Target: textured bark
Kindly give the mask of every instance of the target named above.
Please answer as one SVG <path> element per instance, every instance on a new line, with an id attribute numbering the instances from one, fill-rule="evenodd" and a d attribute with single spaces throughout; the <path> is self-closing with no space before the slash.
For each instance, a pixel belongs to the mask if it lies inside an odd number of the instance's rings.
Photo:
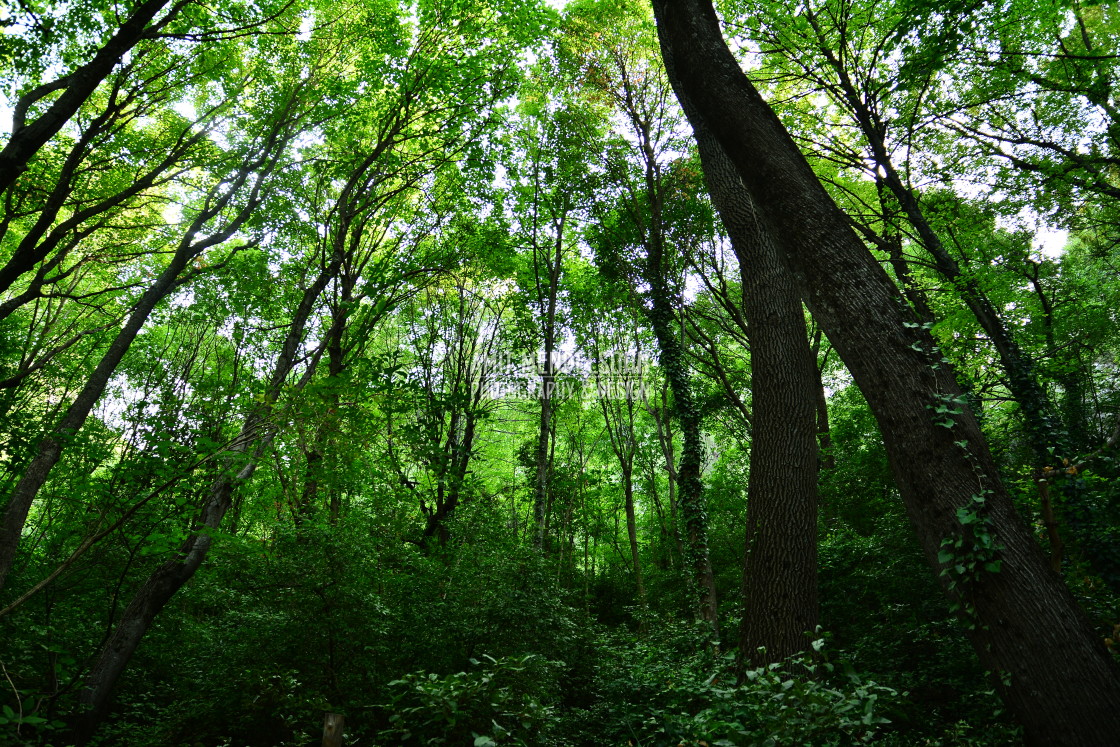
<path id="1" fill-rule="evenodd" d="M 740 630 L 740 653 L 755 666 L 781 660 L 806 649 L 818 621 L 817 568 L 818 449 L 817 440 L 817 368 L 808 341 L 800 292 L 761 224 L 733 166 L 707 129 L 699 128 L 696 133 L 708 186 L 739 260 L 752 366 L 752 432 L 746 527 L 746 553 L 742 589 L 745 608 Z"/>
<path id="2" fill-rule="evenodd" d="M 1050 569 L 1031 533 L 1018 517 L 973 415 L 967 410 L 934 422 L 930 409 L 960 394 L 951 372 L 942 362 L 931 337 L 916 324 L 893 284 L 850 227 L 845 216 L 830 199 L 784 127 L 741 70 L 722 37 L 715 11 L 707 0 L 653 0 L 663 42 L 675 62 L 678 90 L 685 92 L 728 154 L 790 267 L 813 314 L 848 367 L 877 417 L 895 479 L 928 561 L 938 571 L 948 594 L 967 611 L 970 639 L 1005 702 L 1024 725 L 1026 738 L 1032 744 L 1094 745 L 1111 743 L 1120 731 L 1120 671 L 1060 578 Z M 944 539 L 976 540 L 974 530 L 960 521 L 958 512 L 972 512 L 998 544 L 999 572 L 980 570 L 974 579 L 960 579 L 950 586 L 952 568 L 937 559 Z"/>
<path id="3" fill-rule="evenodd" d="M 91 61 L 59 81 L 31 92 L 17 103 L 12 135 L 0 154 L 0 194 L 8 189 L 26 168 L 29 161 L 74 115 L 81 106 L 121 60 L 148 32 L 148 25 L 170 0 L 148 0 L 138 6 L 132 15 L 98 51 Z M 60 87 L 65 89 L 56 101 L 40 116 L 28 125 L 23 122 L 23 115 L 34 100 Z M 166 21 L 180 9 L 184 3 L 178 3 L 164 20 Z"/>
<path id="4" fill-rule="evenodd" d="M 739 633 L 740 654 L 755 667 L 781 660 L 806 649 L 818 620 L 817 569 L 817 478 L 818 466 L 817 421 L 818 371 L 808 340 L 800 293 L 760 220 L 735 168 L 685 95 L 678 96 L 693 125 L 708 188 L 738 258 L 742 283 L 742 307 L 751 352 L 752 430 L 746 528 L 746 553 L 742 585 L 744 612 Z M 667 71 L 673 72 L 672 58 L 665 54 Z"/>

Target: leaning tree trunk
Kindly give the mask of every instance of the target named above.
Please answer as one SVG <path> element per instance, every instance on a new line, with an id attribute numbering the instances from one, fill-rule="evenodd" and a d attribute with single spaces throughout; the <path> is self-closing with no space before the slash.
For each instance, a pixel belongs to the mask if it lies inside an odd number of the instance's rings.
<path id="1" fill-rule="evenodd" d="M 12 135 L 0 154 L 0 194 L 8 189 L 26 168 L 30 160 L 76 113 L 81 106 L 121 60 L 150 30 L 149 25 L 158 13 L 168 4 L 169 0 L 148 0 L 138 6 L 132 16 L 123 22 L 115 34 L 99 49 L 91 61 L 53 83 L 36 88 L 18 100 L 14 109 Z M 65 90 L 40 116 L 30 123 L 25 123 L 24 118 L 31 105 L 55 90 Z M 178 13 L 185 3 L 176 4 L 159 25 L 165 23 Z"/>
<path id="2" fill-rule="evenodd" d="M 202 564 L 212 544 L 211 530 L 218 528 L 231 505 L 235 490 L 251 478 L 255 471 L 259 457 L 272 433 L 272 426 L 267 424 L 268 416 L 298 361 L 306 327 L 320 295 L 339 271 L 343 255 L 338 251 L 312 284 L 303 293 L 273 368 L 264 402 L 248 415 L 226 461 L 227 472 L 213 482 L 194 532 L 183 544 L 176 555 L 155 569 L 132 598 L 87 676 L 80 698 L 82 709 L 75 726 L 75 735 L 80 745 L 86 743 L 104 717 L 115 685 L 154 620 L 173 596 L 194 574 Z"/>
<path id="3" fill-rule="evenodd" d="M 1017 515 L 978 426 L 930 335 L 911 319 L 892 282 L 853 231 L 842 212 L 829 197 L 787 131 L 744 74 L 721 36 L 718 19 L 709 0 L 653 0 L 663 46 L 675 62 L 674 85 L 689 98 L 731 159 L 802 289 L 803 297 L 863 391 L 879 423 L 895 480 L 928 560 L 937 571 L 945 590 L 970 622 L 968 636 L 1006 703 L 1024 725 L 1027 740 L 1033 744 L 1099 745 L 1113 742 L 1120 731 L 1120 671 L 1062 581 L 1049 567 L 1031 533 Z"/>
<path id="4" fill-rule="evenodd" d="M 47 437 L 41 442 L 34 458 L 28 463 L 7 502 L 0 528 L 0 589 L 2 589 L 14 561 L 25 523 L 32 504 L 72 438 L 82 427 L 123 359 L 156 306 L 183 282 L 182 276 L 190 262 L 212 247 L 222 244 L 236 233 L 257 207 L 261 185 L 276 163 L 246 163 L 232 178 L 223 193 L 215 186 L 211 192 L 212 202 L 196 216 L 168 263 L 132 308 L 126 321 L 71 404 Z M 224 226 L 210 235 L 198 236 L 208 222 L 221 214 L 250 179 L 254 180 L 249 198 Z M 277 143 L 275 132 L 269 142 Z"/>
<path id="5" fill-rule="evenodd" d="M 733 164 L 693 110 L 691 117 L 708 188 L 739 260 L 742 283 L 742 307 L 750 346 L 753 414 L 746 528 L 746 551 L 742 587 L 744 611 L 739 633 L 740 655 L 756 667 L 779 661 L 806 649 L 818 620 L 817 569 L 818 446 L 817 441 L 817 413 L 818 379 L 815 359 L 809 345 L 800 292 L 762 224 Z M 692 105 L 681 97 L 687 111 Z"/>

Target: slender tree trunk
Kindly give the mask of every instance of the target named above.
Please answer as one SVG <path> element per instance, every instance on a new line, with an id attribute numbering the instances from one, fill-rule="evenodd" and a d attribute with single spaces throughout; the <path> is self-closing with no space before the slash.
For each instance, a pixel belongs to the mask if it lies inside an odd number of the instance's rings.
<path id="1" fill-rule="evenodd" d="M 686 562 L 697 597 L 698 616 L 711 627 L 713 642 L 719 642 L 718 607 L 714 577 L 708 550 L 707 519 L 701 474 L 703 450 L 699 409 L 692 396 L 691 384 L 675 322 L 676 313 L 663 277 L 650 278 L 653 307 L 648 314 L 659 348 L 659 362 L 672 390 L 674 413 L 679 423 L 683 441 L 679 463 L 676 470 L 679 505 L 684 531 Z M 648 265 L 660 264 L 660 256 L 651 250 Z"/>
<path id="2" fill-rule="evenodd" d="M 181 276 L 190 261 L 206 250 L 227 240 L 237 231 L 255 208 L 263 175 L 258 175 L 248 202 L 221 231 L 202 238 L 197 237 L 207 221 L 220 214 L 250 177 L 255 166 L 246 165 L 235 177 L 234 182 L 208 208 L 197 216 L 179 244 L 169 263 L 136 303 L 128 317 L 81 390 L 48 436 L 40 443 L 38 451 L 25 469 L 8 500 L 0 527 L 0 589 L 2 589 L 12 566 L 26 519 L 33 501 L 60 459 L 67 444 L 79 431 L 153 310 L 181 281 Z M 264 166 L 262 173 L 270 172 L 270 166 Z"/>
<path id="3" fill-rule="evenodd" d="M 297 361 L 307 323 L 322 292 L 339 271 L 342 259 L 340 250 L 335 255 L 312 284 L 303 294 L 277 358 L 262 405 L 248 415 L 226 461 L 228 471 L 213 483 L 194 533 L 184 543 L 175 557 L 160 565 L 140 587 L 126 608 L 112 634 L 103 646 L 87 678 L 79 699 L 82 707 L 75 730 L 79 744 L 88 741 L 106 713 L 112 691 L 132 656 L 155 619 L 172 597 L 198 570 L 211 547 L 212 539 L 208 531 L 218 527 L 232 504 L 233 491 L 252 477 L 260 456 L 272 434 L 272 426 L 267 424 L 267 419 Z"/>
<path id="4" fill-rule="evenodd" d="M 685 553 L 678 509 L 677 482 L 676 461 L 671 422 L 666 415 L 667 409 L 667 393 L 663 391 L 662 402 L 661 406 L 652 406 L 647 404 L 647 408 L 655 423 L 659 442 L 666 465 L 667 497 L 670 509 L 671 528 L 677 555 L 684 563 Z"/>
<path id="5" fill-rule="evenodd" d="M 536 469 L 534 483 L 534 528 L 533 543 L 536 548 L 543 550 L 545 543 L 548 498 L 550 493 L 549 443 L 552 417 L 552 397 L 554 384 L 552 335 L 546 330 L 545 337 L 544 362 L 540 379 L 538 435 L 535 454 Z"/>
<path id="6" fill-rule="evenodd" d="M 1112 743 L 1120 730 L 1120 671 L 1062 581 L 1048 566 L 1033 536 L 1018 517 L 977 424 L 967 408 L 934 418 L 933 409 L 961 399 L 960 391 L 931 339 L 899 301 L 894 285 L 849 226 L 846 218 L 831 200 L 780 121 L 751 85 L 723 40 L 714 8 L 708 0 L 653 0 L 662 42 L 675 64 L 674 85 L 689 98 L 730 157 L 799 284 L 811 310 L 861 388 L 878 421 L 897 484 L 924 551 L 951 599 L 960 605 L 971 624 L 968 635 L 1002 697 L 1023 724 L 1028 742 L 1041 745 L 1096 745 Z"/>
<path id="7" fill-rule="evenodd" d="M 832 448 L 832 442 L 827 398 L 823 379 L 823 375 L 827 359 L 827 350 L 823 359 L 820 359 L 821 333 L 818 327 L 815 333 L 812 351 L 814 360 L 819 361 L 815 367 L 815 381 L 817 420 L 817 433 L 819 450 L 818 469 L 823 470 L 835 469 L 836 461 Z"/>
<path id="8" fill-rule="evenodd" d="M 105 715 L 115 685 L 150 626 L 169 600 L 198 570 L 212 544 L 212 539 L 206 530 L 216 529 L 230 507 L 234 488 L 252 477 L 260 450 L 258 449 L 234 475 L 220 477 L 211 487 L 208 499 L 193 535 L 183 544 L 175 558 L 165 562 L 152 573 L 132 598 L 112 634 L 103 646 L 93 667 L 87 676 L 80 696 L 81 712 L 75 725 L 74 735 L 78 744 L 86 744 Z M 243 442 L 232 448 L 228 465 L 232 465 L 237 456 L 244 456 L 247 444 Z M 250 438 L 260 422 L 250 418 L 242 429 L 242 434 Z"/>
<path id="9" fill-rule="evenodd" d="M 534 487 L 534 517 L 536 522 L 534 544 L 539 550 L 544 548 L 548 513 L 546 509 L 550 497 L 551 469 L 551 454 L 550 443 L 553 415 L 553 399 L 555 392 L 555 364 L 557 329 L 557 308 L 560 276 L 562 271 L 562 251 L 567 214 L 565 210 L 555 222 L 556 233 L 552 246 L 544 249 L 537 245 L 534 231 L 533 258 L 536 286 L 537 300 L 542 308 L 543 365 L 541 370 L 539 399 L 540 411 L 538 437 L 536 449 L 536 471 Z"/>
<path id="10" fill-rule="evenodd" d="M 634 570 L 636 587 L 640 606 L 645 609 L 647 605 L 647 599 L 640 559 L 634 497 L 632 467 L 628 469 L 623 467 L 623 482 L 626 519 L 632 566 Z M 645 625 L 644 619 L 641 625 Z"/>

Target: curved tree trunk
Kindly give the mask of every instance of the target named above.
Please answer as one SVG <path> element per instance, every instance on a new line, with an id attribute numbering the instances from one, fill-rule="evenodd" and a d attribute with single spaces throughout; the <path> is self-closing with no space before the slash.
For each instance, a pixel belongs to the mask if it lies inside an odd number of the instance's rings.
<path id="1" fill-rule="evenodd" d="M 742 304 L 750 344 L 752 393 L 752 432 L 746 527 L 746 553 L 742 589 L 745 608 L 739 635 L 740 655 L 756 666 L 782 660 L 807 648 L 818 621 L 817 566 L 818 451 L 817 436 L 818 371 L 808 340 L 800 293 L 760 221 L 732 163 L 705 127 L 694 128 L 709 189 L 739 260 L 742 282 Z"/>
<path id="2" fill-rule="evenodd" d="M 803 297 L 863 391 L 881 428 L 892 470 L 928 561 L 939 572 L 943 587 L 971 623 L 968 635 L 1002 697 L 1023 724 L 1031 744 L 1097 745 L 1111 743 L 1120 731 L 1120 671 L 1060 578 L 1050 569 L 1031 533 L 1018 517 L 977 424 L 967 408 L 934 418 L 933 409 L 963 398 L 931 339 L 897 298 L 897 290 L 827 194 L 788 133 L 742 71 L 722 38 L 714 8 L 708 0 L 653 0 L 662 42 L 676 64 L 675 86 L 689 98 L 730 157 L 801 288 Z"/>

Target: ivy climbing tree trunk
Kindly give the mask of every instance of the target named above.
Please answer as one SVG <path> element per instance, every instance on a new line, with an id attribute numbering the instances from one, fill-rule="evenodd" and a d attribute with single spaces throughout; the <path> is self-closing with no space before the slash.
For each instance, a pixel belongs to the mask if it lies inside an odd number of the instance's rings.
<path id="1" fill-rule="evenodd" d="M 744 74 L 723 40 L 715 10 L 708 0 L 653 0 L 663 47 L 674 62 L 674 85 L 689 99 L 730 158 L 799 285 L 804 299 L 862 390 L 879 423 L 893 473 L 927 559 L 936 570 L 950 599 L 961 608 L 969 624 L 968 636 L 1005 702 L 1023 725 L 1030 744 L 1096 745 L 1110 743 L 1120 731 L 1120 671 L 1060 578 L 1049 567 L 1031 533 L 1017 515 L 978 426 L 933 341 L 898 297 L 896 287 L 850 227 L 846 218 L 825 191 L 787 131 Z"/>

